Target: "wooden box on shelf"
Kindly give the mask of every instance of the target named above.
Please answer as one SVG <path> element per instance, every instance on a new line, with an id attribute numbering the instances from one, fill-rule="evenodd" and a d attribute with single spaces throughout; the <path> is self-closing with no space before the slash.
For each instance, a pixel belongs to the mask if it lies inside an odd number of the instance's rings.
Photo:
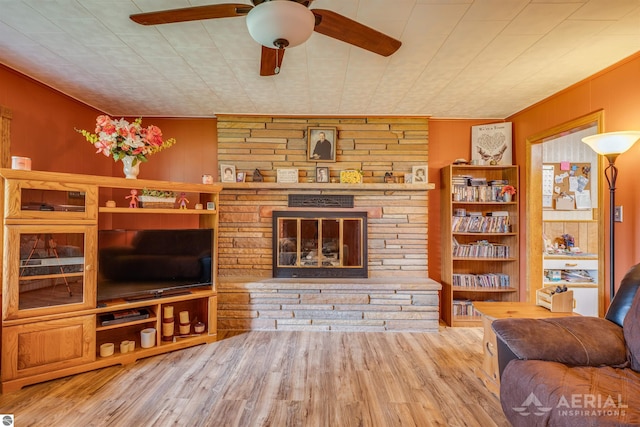
<path id="1" fill-rule="evenodd" d="M 566 312 L 570 313 L 573 312 L 574 306 L 574 299 L 573 290 L 569 290 L 562 292 L 556 292 L 557 286 L 546 286 L 536 291 L 536 305 L 544 307 L 548 309 L 552 312 Z"/>

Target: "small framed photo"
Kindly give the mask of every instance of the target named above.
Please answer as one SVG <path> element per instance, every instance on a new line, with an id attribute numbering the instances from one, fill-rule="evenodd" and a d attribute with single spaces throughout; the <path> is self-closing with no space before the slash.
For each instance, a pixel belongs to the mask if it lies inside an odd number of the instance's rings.
<path id="1" fill-rule="evenodd" d="M 246 177 L 246 173 L 244 172 L 237 172 L 236 178 L 236 182 L 245 182 Z"/>
<path id="2" fill-rule="evenodd" d="M 316 167 L 316 182 L 321 183 L 328 183 L 329 181 L 329 168 L 327 167 Z"/>
<path id="3" fill-rule="evenodd" d="M 307 127 L 308 147 L 308 161 L 323 162 L 336 162 L 336 151 L 337 127 Z"/>
<path id="4" fill-rule="evenodd" d="M 412 169 L 412 183 L 427 183 L 428 179 L 427 175 L 428 167 L 427 165 L 421 165 L 419 166 L 413 166 Z"/>
<path id="5" fill-rule="evenodd" d="M 277 183 L 298 183 L 298 169 L 290 169 L 277 169 Z"/>
<path id="6" fill-rule="evenodd" d="M 411 173 L 405 173 L 404 176 L 404 182 L 405 184 L 409 184 L 413 183 L 413 174 Z"/>
<path id="7" fill-rule="evenodd" d="M 215 204 L 215 202 L 211 201 L 206 203 L 206 209 L 209 210 L 214 210 L 216 209 Z"/>
<path id="8" fill-rule="evenodd" d="M 236 174 L 235 167 L 236 166 L 232 165 L 221 164 L 220 166 L 220 170 L 221 182 L 236 182 Z"/>

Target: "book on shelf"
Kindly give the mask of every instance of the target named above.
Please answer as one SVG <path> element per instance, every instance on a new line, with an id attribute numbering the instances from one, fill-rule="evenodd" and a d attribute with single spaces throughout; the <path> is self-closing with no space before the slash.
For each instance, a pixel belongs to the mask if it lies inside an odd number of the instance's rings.
<path id="1" fill-rule="evenodd" d="M 489 212 L 485 215 L 489 216 L 498 217 L 507 217 L 509 216 L 509 212 L 507 211 L 491 211 L 493 212 Z"/>
<path id="2" fill-rule="evenodd" d="M 452 232 L 457 233 L 506 233 L 510 232 L 510 227 L 509 216 L 464 216 L 466 217 L 452 216 Z"/>
<path id="3" fill-rule="evenodd" d="M 460 244 L 454 239 L 452 250 L 454 257 L 486 258 L 508 258 L 510 253 L 510 249 L 508 245 L 495 243 L 491 243 L 485 240 L 481 240 L 476 242 L 465 244 Z"/>
<path id="4" fill-rule="evenodd" d="M 144 308 L 138 309 L 132 309 L 119 311 L 100 315 L 101 326 L 105 326 L 117 324 L 124 323 L 136 320 L 146 319 L 150 317 L 150 311 Z"/>
<path id="5" fill-rule="evenodd" d="M 453 274 L 452 279 L 452 284 L 454 287 L 465 288 L 509 288 L 510 284 L 510 278 L 508 274 L 494 273 L 487 273 L 485 274 Z"/>

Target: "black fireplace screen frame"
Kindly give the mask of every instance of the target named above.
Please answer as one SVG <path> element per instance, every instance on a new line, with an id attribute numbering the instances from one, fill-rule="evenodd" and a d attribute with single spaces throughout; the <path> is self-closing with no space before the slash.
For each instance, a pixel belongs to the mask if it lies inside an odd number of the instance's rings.
<path id="1" fill-rule="evenodd" d="M 367 211 L 318 211 L 273 211 L 272 247 L 273 255 L 273 278 L 368 278 L 367 223 Z M 307 234 L 316 232 L 314 238 L 304 238 Z M 295 231 L 286 229 L 291 228 L 295 227 Z M 304 231 L 304 227 L 311 230 Z M 338 226 L 339 232 L 335 231 Z"/>

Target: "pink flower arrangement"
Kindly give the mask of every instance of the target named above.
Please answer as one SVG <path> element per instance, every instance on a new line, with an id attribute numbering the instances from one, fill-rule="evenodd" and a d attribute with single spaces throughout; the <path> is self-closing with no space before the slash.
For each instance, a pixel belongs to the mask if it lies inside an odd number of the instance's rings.
<path id="1" fill-rule="evenodd" d="M 157 126 L 151 125 L 144 129 L 141 124 L 142 119 L 138 118 L 132 124 L 124 119 L 115 120 L 106 115 L 99 115 L 96 120 L 95 134 L 84 130 L 75 130 L 84 136 L 88 142 L 92 143 L 97 149 L 96 153 L 101 153 L 108 157 L 113 157 L 114 161 L 120 160 L 126 156 L 132 156 L 136 158 L 133 162 L 134 166 L 138 162 L 146 162 L 148 156 L 170 147 L 177 141 L 173 138 L 163 141 L 161 131 Z"/>
<path id="2" fill-rule="evenodd" d="M 504 185 L 501 190 L 500 195 L 508 194 L 512 196 L 515 194 L 516 194 L 516 190 L 513 186 L 509 185 Z"/>

